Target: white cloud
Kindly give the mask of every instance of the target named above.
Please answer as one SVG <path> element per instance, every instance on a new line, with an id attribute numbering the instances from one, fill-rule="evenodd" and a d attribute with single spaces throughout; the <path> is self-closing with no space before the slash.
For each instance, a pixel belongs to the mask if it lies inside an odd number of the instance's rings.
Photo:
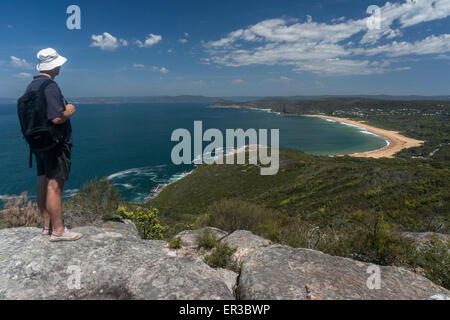
<path id="1" fill-rule="evenodd" d="M 244 80 L 240 79 L 234 79 L 233 81 L 232 79 L 232 84 L 241 84 L 245 81 Z"/>
<path id="2" fill-rule="evenodd" d="M 186 43 L 190 40 L 186 39 L 190 37 L 190 34 L 186 32 L 184 32 L 184 38 L 179 39 L 178 42 L 185 44 Z"/>
<path id="3" fill-rule="evenodd" d="M 285 81 L 290 80 L 290 78 L 285 76 L 280 76 L 280 80 L 284 80 Z"/>
<path id="4" fill-rule="evenodd" d="M 200 60 L 203 64 L 208 65 L 210 65 L 212 60 L 213 59 L 207 58 L 200 58 Z"/>
<path id="5" fill-rule="evenodd" d="M 450 1 L 446 0 L 409 0 L 402 3 L 391 3 L 387 2 L 384 6 L 379 9 L 379 23 L 376 28 L 372 28 L 368 29 L 361 42 L 364 43 L 374 43 L 383 37 L 392 38 L 401 35 L 401 31 L 397 29 L 392 29 L 392 26 L 396 21 L 402 29 L 413 26 L 417 24 L 429 21 L 446 18 L 450 15 Z"/>
<path id="6" fill-rule="evenodd" d="M 412 43 L 403 41 L 404 42 L 397 42 L 395 41 L 389 44 L 368 49 L 359 49 L 355 52 L 361 52 L 369 56 L 373 55 L 384 54 L 390 57 L 396 57 L 414 54 L 415 55 L 422 55 L 439 53 L 442 54 L 450 52 L 450 34 L 442 34 L 444 35 L 436 36 L 432 35 L 422 40 L 417 41 Z"/>
<path id="7" fill-rule="evenodd" d="M 154 66 L 153 65 L 152 70 L 160 72 L 164 74 L 167 74 L 169 72 L 168 69 L 167 69 L 164 67 L 158 67 Z"/>
<path id="8" fill-rule="evenodd" d="M 247 66 L 255 64 L 274 65 L 292 65 L 294 71 L 302 72 L 306 71 L 321 74 L 365 74 L 382 73 L 394 70 L 404 70 L 408 67 L 396 67 L 392 58 L 407 55 L 418 55 L 433 54 L 440 55 L 450 52 L 449 46 L 450 38 L 448 34 L 433 36 L 415 42 L 397 41 L 387 44 L 376 46 L 377 42 L 382 39 L 386 41 L 402 37 L 405 28 L 425 22 L 450 17 L 450 0 L 407 0 L 406 2 L 393 4 L 388 2 L 383 6 L 379 8 L 379 25 L 373 25 L 374 16 L 367 16 L 356 20 L 343 18 L 333 19 L 330 23 L 322 22 L 315 22 L 310 15 L 304 21 L 281 19 L 273 19 L 265 20 L 251 26 L 233 31 L 221 39 L 203 43 L 210 56 L 201 60 L 205 63 L 213 63 L 233 67 Z"/>
<path id="9" fill-rule="evenodd" d="M 92 35 L 91 39 L 93 40 L 93 41 L 90 46 L 93 47 L 98 47 L 102 50 L 111 51 L 113 51 L 120 46 L 127 46 L 128 44 L 127 40 L 122 39 L 118 39 L 107 32 L 105 32 L 101 35 Z"/>
<path id="10" fill-rule="evenodd" d="M 297 64 L 294 71 L 306 71 L 311 72 L 316 74 L 335 75 L 360 75 L 379 74 L 388 71 L 387 66 L 390 64 L 386 63 L 384 64 L 376 61 L 362 60 L 354 60 L 334 58 L 322 60 L 312 60 Z"/>
<path id="11" fill-rule="evenodd" d="M 32 77 L 32 74 L 23 72 L 22 72 L 18 74 L 15 74 L 14 77 L 16 78 L 23 79 L 27 79 Z"/>
<path id="12" fill-rule="evenodd" d="M 143 64 L 133 63 L 132 67 L 135 69 L 151 70 L 159 72 L 165 74 L 166 74 L 170 71 L 167 68 L 163 67 L 152 66 L 151 68 L 149 67 L 147 67 Z"/>
<path id="13" fill-rule="evenodd" d="M 139 40 L 136 41 L 136 44 L 140 47 L 148 47 L 152 46 L 156 44 L 162 40 L 162 36 L 160 35 L 149 34 L 146 40 L 143 42 Z"/>
<path id="14" fill-rule="evenodd" d="M 32 64 L 27 62 L 25 59 L 21 59 L 14 56 L 11 56 L 10 59 L 10 64 L 14 67 L 26 69 L 33 69 L 33 65 Z"/>

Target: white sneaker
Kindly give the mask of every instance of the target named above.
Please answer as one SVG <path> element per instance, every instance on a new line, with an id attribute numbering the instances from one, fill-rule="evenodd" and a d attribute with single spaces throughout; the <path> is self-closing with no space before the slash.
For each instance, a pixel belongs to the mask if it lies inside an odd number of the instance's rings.
<path id="1" fill-rule="evenodd" d="M 51 234 L 50 241 L 54 241 L 52 242 L 59 241 L 74 241 L 79 239 L 83 236 L 82 235 L 81 233 L 72 232 L 69 228 L 65 227 L 65 232 L 61 235 L 56 235 L 53 233 Z"/>

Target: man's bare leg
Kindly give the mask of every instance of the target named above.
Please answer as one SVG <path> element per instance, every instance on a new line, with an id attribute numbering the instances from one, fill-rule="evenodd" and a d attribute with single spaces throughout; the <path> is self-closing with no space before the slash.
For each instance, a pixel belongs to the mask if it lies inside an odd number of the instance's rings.
<path id="1" fill-rule="evenodd" d="M 38 185 L 37 198 L 37 202 L 38 208 L 43 218 L 43 222 L 44 226 L 45 229 L 49 229 L 51 220 L 50 215 L 46 207 L 46 205 L 48 181 L 45 175 L 38 177 Z"/>
<path id="2" fill-rule="evenodd" d="M 48 179 L 47 191 L 46 208 L 50 215 L 52 224 L 52 233 L 59 234 L 63 234 L 65 230 L 63 223 L 62 216 L 62 191 L 64 187 L 65 181 L 61 179 Z"/>

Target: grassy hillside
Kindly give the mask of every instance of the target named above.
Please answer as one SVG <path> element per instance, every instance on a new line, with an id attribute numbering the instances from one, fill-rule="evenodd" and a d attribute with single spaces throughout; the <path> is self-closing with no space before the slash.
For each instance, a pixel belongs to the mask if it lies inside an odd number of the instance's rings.
<path id="1" fill-rule="evenodd" d="M 379 159 L 343 157 L 311 156 L 299 151 L 281 150 L 280 172 L 273 176 L 261 176 L 259 167 L 249 165 L 203 165 L 188 176 L 164 189 L 158 197 L 151 201 L 151 205 L 157 207 L 167 221 L 193 221 L 196 216 L 206 213 L 208 206 L 221 199 L 234 198 L 252 202 L 260 206 L 273 209 L 289 216 L 297 216 L 304 220 L 322 227 L 340 223 L 345 220 L 346 216 L 359 210 L 384 213 L 387 220 L 398 225 L 401 230 L 416 231 L 431 231 L 449 233 L 448 219 L 450 190 L 449 186 L 450 172 L 448 168 L 434 168 L 426 161 L 418 159 Z"/>

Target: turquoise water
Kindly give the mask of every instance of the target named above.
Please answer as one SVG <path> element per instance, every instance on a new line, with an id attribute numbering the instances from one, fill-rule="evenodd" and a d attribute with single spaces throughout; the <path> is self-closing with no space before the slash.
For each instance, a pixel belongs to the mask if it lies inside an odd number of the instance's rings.
<path id="1" fill-rule="evenodd" d="M 314 154 L 331 154 L 359 152 L 383 148 L 386 144 L 384 139 L 353 127 L 312 117 L 292 116 L 282 116 L 269 112 L 241 109 L 209 109 L 206 104 L 178 103 L 148 104 L 80 105 L 77 113 L 72 119 L 74 135 L 73 161 L 71 175 L 66 185 L 64 196 L 69 197 L 79 190 L 83 183 L 95 177 L 108 177 L 111 182 L 116 184 L 121 193 L 126 200 L 135 201 L 143 200 L 158 188 L 177 180 L 192 170 L 195 165 L 185 165 L 177 166 L 171 163 L 171 150 L 176 143 L 170 140 L 172 131 L 178 128 L 184 128 L 193 132 L 193 121 L 203 120 L 203 132 L 209 128 L 217 128 L 221 130 L 237 128 L 280 129 L 280 147 L 302 150 Z M 18 123 L 15 105 L 0 105 L 0 197 L 7 194 L 19 194 L 26 190 L 32 198 L 36 192 L 36 168 L 34 163 L 32 170 L 28 166 L 28 149 L 22 137 Z"/>

